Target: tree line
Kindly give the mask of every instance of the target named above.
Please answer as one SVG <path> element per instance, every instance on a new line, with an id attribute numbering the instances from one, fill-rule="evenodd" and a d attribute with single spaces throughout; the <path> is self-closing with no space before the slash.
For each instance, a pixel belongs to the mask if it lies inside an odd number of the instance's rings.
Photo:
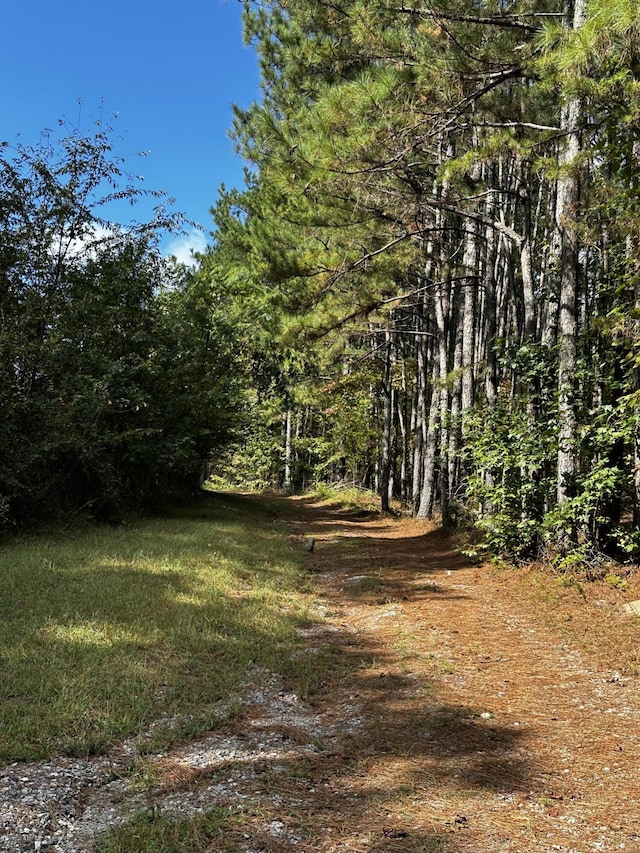
<path id="1" fill-rule="evenodd" d="M 193 271 L 162 258 L 159 236 L 182 225 L 159 204 L 150 222 L 122 227 L 107 216 L 111 202 L 138 199 L 143 192 L 114 153 L 111 130 L 98 124 L 93 135 L 64 127 L 35 145 L 0 150 L 0 522 L 7 524 L 70 508 L 110 518 L 176 487 L 196 485 L 207 462 L 238 483 L 298 490 L 323 481 L 376 489 L 385 510 L 397 499 L 419 517 L 441 516 L 444 525 L 473 521 L 493 551 L 523 558 L 539 555 L 638 555 L 640 512 L 640 32 L 634 0 L 436 0 L 264 0 L 244 6 L 245 34 L 261 61 L 261 98 L 245 110 L 237 109 L 231 135 L 247 165 L 245 189 L 221 192 L 213 212 L 214 240 Z"/>
<path id="2" fill-rule="evenodd" d="M 77 510 L 108 521 L 120 519 L 125 511 L 152 504 L 160 495 L 197 485 L 203 459 L 227 439 L 236 404 L 234 335 L 215 291 L 188 271 L 163 258 L 158 246 L 162 233 L 182 227 L 182 218 L 167 212 L 161 193 L 154 193 L 156 209 L 149 222 L 122 227 L 107 216 L 114 202 L 136 202 L 145 193 L 114 151 L 114 130 L 99 123 L 88 135 L 61 123 L 57 133 L 48 131 L 37 146 L 5 144 L 0 152 L 0 506 L 0 526 L 10 526 Z"/>
<path id="3" fill-rule="evenodd" d="M 640 515 L 640 209 L 640 22 L 634 0 L 436 0 L 263 0 L 245 5 L 245 34 L 258 52 L 262 76 L 260 101 L 236 113 L 232 136 L 249 165 L 245 191 L 223 192 L 214 211 L 216 233 L 199 275 L 237 305 L 237 321 L 246 331 L 244 354 L 253 380 L 242 401 L 251 425 L 230 466 L 255 482 L 295 489 L 323 480 L 377 488 L 384 510 L 398 497 L 420 518 L 440 514 L 445 525 L 469 519 L 481 527 L 492 550 L 521 558 L 547 553 L 637 553 Z"/>

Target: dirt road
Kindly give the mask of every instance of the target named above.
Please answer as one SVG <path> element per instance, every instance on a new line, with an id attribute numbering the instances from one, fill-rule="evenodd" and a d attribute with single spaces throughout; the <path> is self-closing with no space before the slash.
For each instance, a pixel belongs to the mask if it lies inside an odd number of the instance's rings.
<path id="1" fill-rule="evenodd" d="M 311 849 L 367 851 L 503 851 L 580 853 L 635 849 L 640 843 L 640 698 L 637 679 L 597 666 L 595 661 L 531 615 L 532 608 L 519 592 L 517 573 L 470 565 L 453 548 L 448 538 L 425 523 L 355 517 L 293 501 L 281 512 L 293 530 L 316 540 L 309 558 L 325 623 L 309 632 L 308 643 L 318 649 L 327 645 L 346 660 L 341 677 L 334 679 L 313 703 L 316 713 L 341 719 L 346 732 L 338 757 L 310 762 L 303 812 L 314 829 Z"/>

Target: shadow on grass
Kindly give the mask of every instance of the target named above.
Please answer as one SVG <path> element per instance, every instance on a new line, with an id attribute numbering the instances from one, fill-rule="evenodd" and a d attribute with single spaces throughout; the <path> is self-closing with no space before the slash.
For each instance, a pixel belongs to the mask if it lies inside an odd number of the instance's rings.
<path id="1" fill-rule="evenodd" d="M 316 689 L 310 704 L 327 719 L 332 712 L 339 745 L 299 756 L 288 779 L 268 765 L 263 793 L 275 821 L 288 801 L 325 841 L 337 820 L 350 824 L 376 853 L 456 850 L 457 814 L 441 814 L 442 835 L 388 817 L 392 810 L 409 812 L 416 801 L 446 800 L 447 793 L 527 791 L 531 769 L 520 755 L 521 732 L 479 717 L 474 709 L 444 701 L 428 677 L 394 673 L 396 659 L 380 636 L 337 630 L 308 634 L 309 653 L 301 655 L 296 629 L 309 625 L 302 608 L 286 598 L 299 583 L 297 558 L 281 533 L 263 524 L 273 516 L 273 505 L 227 495 L 209 497 L 167 519 L 101 539 L 77 566 L 79 542 L 56 567 L 54 547 L 45 549 L 49 582 L 44 586 L 42 571 L 8 587 L 11 596 L 34 594 L 32 602 L 23 601 L 20 638 L 8 631 L 2 634 L 4 708 L 13 702 L 19 713 L 4 717 L 0 744 L 6 756 L 29 757 L 46 754 L 69 738 L 81 747 L 91 741 L 133 734 L 163 713 L 190 713 L 232 691 L 256 664 L 300 680 L 303 669 Z M 383 567 L 401 595 L 402 581 L 421 572 L 431 579 L 462 564 L 439 533 L 406 539 L 364 539 L 345 552 L 342 543 L 330 544 L 307 560 L 326 572 L 336 562 L 348 575 L 364 559 Z M 258 825 L 255 839 L 267 849 L 288 849 Z M 412 597 L 446 595 L 426 583 Z M 415 555 L 423 549 L 431 560 L 416 571 Z M 209 589 L 205 578 L 220 571 L 222 583 Z M 359 594 L 336 585 L 335 598 Z M 317 523 L 308 518 L 304 524 L 321 524 L 327 513 L 321 506 Z M 223 559 L 234 565 L 221 572 Z M 45 659 L 46 672 L 35 665 Z"/>
<path id="2" fill-rule="evenodd" d="M 344 506 L 338 503 L 327 503 L 323 498 L 305 497 L 288 498 L 275 493 L 268 493 L 257 495 L 245 494 L 209 493 L 219 498 L 233 500 L 236 506 L 242 506 L 248 503 L 268 511 L 272 520 L 283 522 L 306 535 L 318 535 L 342 531 L 347 526 L 365 525 L 370 522 L 375 522 L 379 529 L 392 531 L 393 527 L 391 521 L 386 525 L 381 526 L 379 521 L 385 517 L 379 512 Z"/>
<path id="3" fill-rule="evenodd" d="M 191 714 L 234 693 L 251 667 L 263 666 L 290 677 L 303 694 L 317 676 L 305 659 L 293 663 L 300 643 L 295 630 L 306 623 L 305 578 L 300 571 L 300 558 L 282 536 L 264 523 L 265 513 L 248 504 L 244 512 L 237 504 L 208 498 L 165 518 L 146 521 L 128 528 L 89 530 L 67 535 L 39 536 L 2 550 L 0 612 L 8 616 L 0 625 L 0 759 L 19 760 L 47 756 L 64 745 L 74 753 L 99 751 L 111 738 L 132 735 L 163 714 Z"/>

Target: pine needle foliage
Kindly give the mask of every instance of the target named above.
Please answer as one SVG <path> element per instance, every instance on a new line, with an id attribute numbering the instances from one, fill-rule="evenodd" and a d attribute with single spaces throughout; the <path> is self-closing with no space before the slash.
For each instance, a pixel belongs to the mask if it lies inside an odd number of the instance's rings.
<path id="1" fill-rule="evenodd" d="M 634 2 L 519 0 L 505 4 L 438 1 L 437 5 L 349 2 L 339 5 L 303 0 L 275 1 L 246 8 L 247 32 L 265 61 L 262 103 L 235 125 L 238 148 L 254 162 L 253 208 L 243 225 L 251 255 L 250 274 L 281 318 L 274 341 L 305 353 L 308 372 L 286 378 L 283 463 L 290 472 L 300 452 L 317 440 L 313 476 L 350 478 L 377 486 L 383 507 L 395 496 L 421 516 L 440 511 L 444 523 L 472 518 L 487 532 L 493 549 L 523 557 L 587 546 L 623 556 L 620 544 L 640 517 L 636 316 L 640 302 L 637 188 L 640 159 L 638 20 Z M 344 435 L 332 422 L 359 416 L 347 398 L 325 409 L 324 391 L 348 378 L 349 395 L 368 401 L 369 433 L 356 460 L 340 456 Z M 296 403 L 295 387 L 305 386 L 304 402 Z"/>

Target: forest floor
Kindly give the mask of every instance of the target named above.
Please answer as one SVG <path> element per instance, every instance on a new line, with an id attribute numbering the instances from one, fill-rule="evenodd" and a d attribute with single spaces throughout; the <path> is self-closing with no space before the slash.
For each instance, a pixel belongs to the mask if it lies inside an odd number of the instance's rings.
<path id="1" fill-rule="evenodd" d="M 25 831 L 25 846 L 1 849 L 92 850 L 89 839 L 136 808 L 154 814 L 194 815 L 215 805 L 227 809 L 217 832 L 209 832 L 206 845 L 156 847 L 160 850 L 238 851 L 242 853 L 317 851 L 324 853 L 534 853 L 640 850 L 640 683 L 636 674 L 640 634 L 638 619 L 625 614 L 622 603 L 640 597 L 639 579 L 632 573 L 624 590 L 605 584 L 559 584 L 534 571 L 473 565 L 455 549 L 452 539 L 429 523 L 346 510 L 307 498 L 268 498 L 275 523 L 284 524 L 297 548 L 313 537 L 316 545 L 308 556 L 317 620 L 301 631 L 305 655 L 317 656 L 327 674 L 322 687 L 303 701 L 272 673 L 255 670 L 247 683 L 241 713 L 195 742 L 146 758 L 138 789 L 116 772 L 123 753 L 87 760 L 87 784 L 76 786 L 74 833 L 58 832 L 40 843 Z M 14 776 L 43 786 L 52 773 L 73 774 L 79 765 L 68 758 L 65 762 L 13 766 Z M 133 841 L 117 850 L 143 850 Z"/>

